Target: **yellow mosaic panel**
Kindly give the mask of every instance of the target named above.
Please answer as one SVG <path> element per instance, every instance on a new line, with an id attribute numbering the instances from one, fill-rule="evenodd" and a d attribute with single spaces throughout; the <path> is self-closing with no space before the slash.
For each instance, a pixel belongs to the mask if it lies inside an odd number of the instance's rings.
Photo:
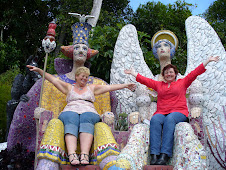
<path id="1" fill-rule="evenodd" d="M 58 118 L 59 115 L 66 105 L 66 95 L 59 91 L 53 84 L 46 80 L 44 81 L 43 94 L 41 103 L 41 107 L 53 112 L 53 118 Z"/>
<path id="2" fill-rule="evenodd" d="M 100 122 L 95 124 L 94 135 L 94 150 L 98 150 L 96 149 L 100 146 L 102 146 L 108 143 L 113 143 L 117 144 L 113 135 L 110 128 L 107 124 Z M 95 142 L 96 141 L 98 142 Z"/>
<path id="3" fill-rule="evenodd" d="M 41 148 L 38 154 L 38 159 L 45 158 L 61 163 L 59 164 L 66 164 L 65 146 L 64 137 L 64 126 L 62 122 L 58 119 L 52 119 L 49 123 L 44 135 L 40 146 Z M 55 155 L 60 155 L 57 153 L 61 153 L 64 157 L 63 159 Z"/>

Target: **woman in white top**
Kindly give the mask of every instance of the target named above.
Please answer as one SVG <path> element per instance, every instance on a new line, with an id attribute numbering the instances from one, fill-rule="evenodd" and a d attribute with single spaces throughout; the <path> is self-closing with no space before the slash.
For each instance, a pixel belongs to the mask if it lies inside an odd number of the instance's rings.
<path id="1" fill-rule="evenodd" d="M 89 68 L 84 67 L 80 67 L 75 71 L 75 76 L 76 84 L 72 85 L 61 80 L 48 73 L 45 73 L 45 78 L 55 86 L 59 90 L 63 93 L 67 95 L 67 105 L 64 109 L 62 113 L 60 114 L 59 119 L 64 123 L 65 131 L 65 140 L 71 165 L 84 164 L 89 164 L 89 153 L 93 139 L 94 126 L 100 119 L 100 118 L 94 107 L 93 103 L 95 99 L 94 95 L 99 95 L 111 91 L 127 88 L 133 91 L 136 87 L 136 85 L 131 83 L 127 84 L 103 85 L 99 85 L 93 84 L 87 85 L 88 78 L 90 74 Z M 76 155 L 78 132 L 80 140 L 81 156 L 79 161 L 77 153 Z M 32 71 L 36 71 L 41 75 L 43 75 L 43 70 L 39 68 L 32 66 L 28 65 L 27 67 Z"/>

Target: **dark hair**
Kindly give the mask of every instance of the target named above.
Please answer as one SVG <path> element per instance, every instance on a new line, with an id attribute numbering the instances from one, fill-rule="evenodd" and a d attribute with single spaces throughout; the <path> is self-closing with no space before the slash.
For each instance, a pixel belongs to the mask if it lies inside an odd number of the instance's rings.
<path id="1" fill-rule="evenodd" d="M 162 75 L 164 78 L 164 73 L 167 69 L 172 68 L 173 68 L 176 75 L 179 73 L 179 72 L 176 66 L 172 65 L 173 64 L 169 64 L 167 65 L 163 68 Z"/>

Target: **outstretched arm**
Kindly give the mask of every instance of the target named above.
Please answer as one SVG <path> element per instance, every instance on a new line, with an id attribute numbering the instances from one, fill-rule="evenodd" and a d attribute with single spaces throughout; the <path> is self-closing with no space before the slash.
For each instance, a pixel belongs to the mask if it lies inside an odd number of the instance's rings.
<path id="1" fill-rule="evenodd" d="M 130 84 L 121 84 L 105 85 L 93 85 L 94 87 L 94 93 L 95 95 L 99 95 L 110 91 L 121 90 L 119 89 L 127 88 L 131 90 L 132 91 L 134 91 L 136 87 L 136 85 L 132 83 L 128 83 Z"/>
<path id="2" fill-rule="evenodd" d="M 126 70 L 123 71 L 127 74 L 129 74 L 135 77 L 136 78 L 138 74 L 133 68 L 132 69 Z"/>
<path id="3" fill-rule="evenodd" d="M 217 62 L 217 60 L 218 62 L 220 58 L 221 57 L 217 56 L 216 57 L 210 56 L 208 59 L 203 62 L 204 67 L 206 67 L 208 63 L 212 62 L 213 61 Z"/>
<path id="4" fill-rule="evenodd" d="M 46 72 L 45 73 L 45 79 L 46 79 L 53 84 L 56 88 L 62 92 L 62 93 L 67 94 L 71 88 L 71 85 L 70 84 L 63 81 L 62 81 L 54 76 Z M 44 72 L 42 69 L 41 69 L 37 67 L 29 65 L 26 66 L 28 67 L 30 71 L 34 71 L 39 73 L 42 77 Z"/>

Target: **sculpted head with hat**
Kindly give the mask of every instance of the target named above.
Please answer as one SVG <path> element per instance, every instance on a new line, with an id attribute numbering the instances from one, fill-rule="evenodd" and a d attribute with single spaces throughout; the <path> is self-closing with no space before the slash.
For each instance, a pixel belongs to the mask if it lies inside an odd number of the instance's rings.
<path id="1" fill-rule="evenodd" d="M 66 74 L 67 77 L 71 79 L 74 79 L 76 69 L 79 67 L 82 67 L 86 61 L 88 59 L 97 54 L 98 54 L 98 51 L 96 50 L 90 49 L 88 44 L 89 34 L 90 31 L 92 27 L 89 23 L 85 22 L 79 22 L 72 25 L 73 37 L 73 45 L 65 46 L 61 46 L 61 50 L 64 55 L 73 60 L 73 66 L 72 71 Z"/>
<path id="2" fill-rule="evenodd" d="M 83 22 L 79 22 L 72 25 L 73 37 L 73 45 L 66 46 L 62 46 L 61 49 L 64 55 L 73 60 L 73 62 L 84 64 L 86 60 L 99 53 L 98 52 L 98 51 L 89 48 L 88 40 L 89 38 L 89 33 L 92 27 L 89 23 Z"/>

